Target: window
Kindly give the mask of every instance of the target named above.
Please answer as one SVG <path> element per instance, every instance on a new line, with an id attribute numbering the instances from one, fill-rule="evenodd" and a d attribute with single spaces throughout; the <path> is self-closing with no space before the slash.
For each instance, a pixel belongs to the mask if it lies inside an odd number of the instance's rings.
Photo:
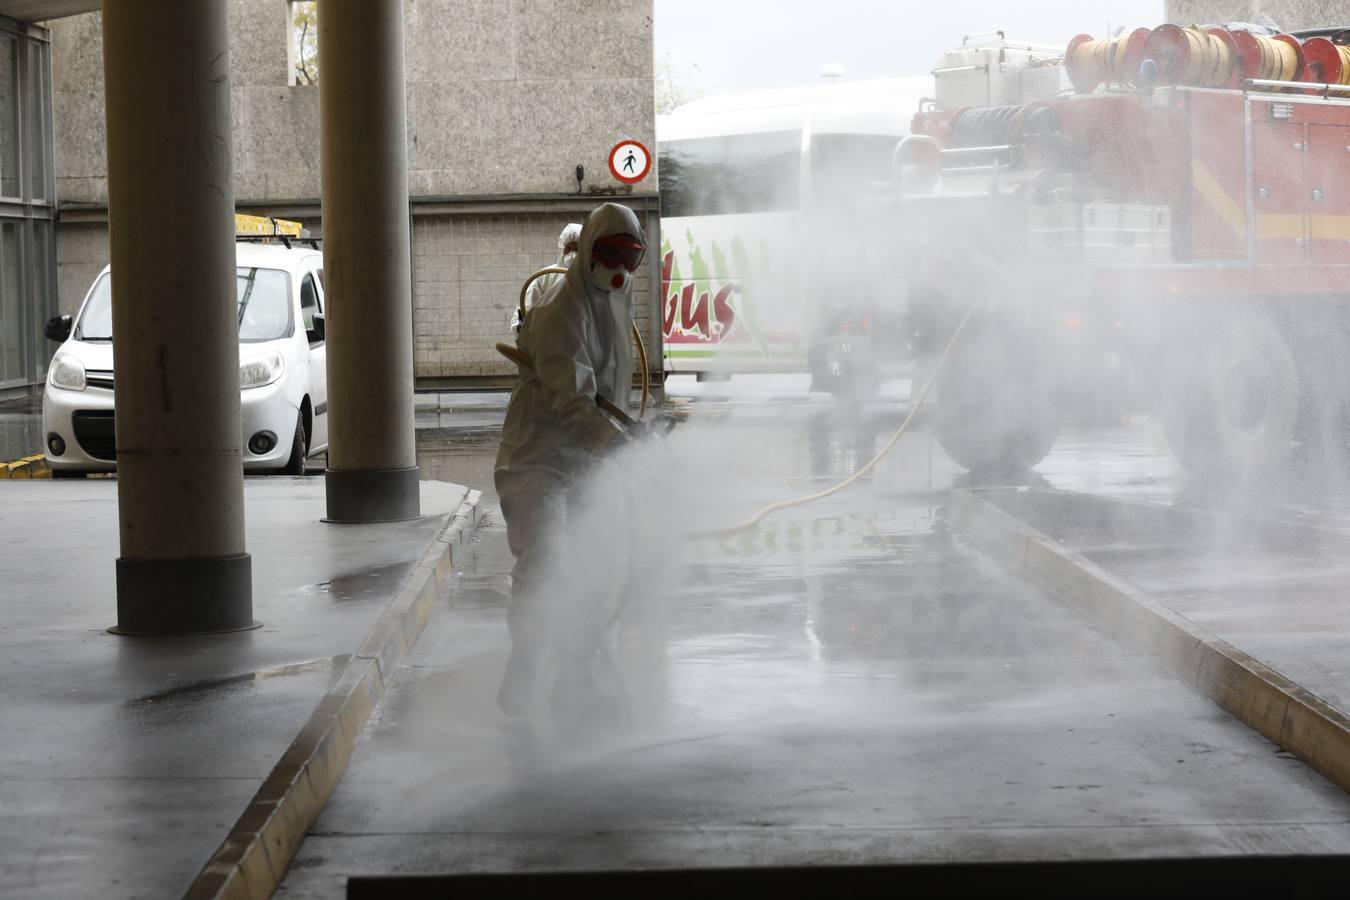
<path id="1" fill-rule="evenodd" d="M 35 41 L 29 41 L 27 48 L 27 79 L 26 98 L 27 120 L 26 127 L 29 151 L 27 157 L 31 196 L 35 200 L 45 199 L 51 196 L 48 186 L 48 153 L 45 124 L 47 117 L 46 105 L 50 90 L 47 80 L 46 45 Z"/>
<path id="2" fill-rule="evenodd" d="M 318 292 L 313 274 L 305 274 L 300 290 L 302 321 L 311 344 L 319 343 L 322 339 L 315 333 L 314 316 L 322 312 Z"/>
<path id="3" fill-rule="evenodd" d="M 813 136 L 809 150 L 812 193 L 815 200 L 826 202 L 851 199 L 868 194 L 875 185 L 890 182 L 892 158 L 900 138 L 888 135 L 850 134 L 825 134 Z"/>
<path id="4" fill-rule="evenodd" d="M 798 204 L 800 168 L 800 132 L 789 131 L 673 141 L 659 145 L 659 185 L 663 215 L 667 217 L 734 214 L 793 210 Z"/>
<path id="5" fill-rule="evenodd" d="M 74 333 L 74 339 L 86 341 L 112 341 L 111 277 L 106 275 L 99 280 L 91 294 Z"/>
<path id="6" fill-rule="evenodd" d="M 42 324 L 56 312 L 51 237 L 55 212 L 51 157 L 50 63 L 47 31 L 41 27 L 0 17 L 0 198 L 0 347 L 0 389 L 38 382 L 53 347 L 42 338 Z"/>
<path id="7" fill-rule="evenodd" d="M 279 270 L 240 267 L 237 271 L 237 285 L 239 338 L 241 342 L 269 341 L 289 336 L 292 331 L 290 283 L 290 274 Z"/>
<path id="8" fill-rule="evenodd" d="M 317 85 L 319 76 L 317 19 L 319 6 L 316 0 L 288 0 L 288 41 L 289 85 Z"/>
<path id="9" fill-rule="evenodd" d="M 20 223 L 12 220 L 0 221 L 0 382 L 20 380 L 25 374 L 23 346 L 25 332 L 24 299 L 21 293 L 20 275 L 21 271 L 20 259 L 19 230 Z"/>
<path id="10" fill-rule="evenodd" d="M 22 198 L 19 161 L 20 153 L 20 113 L 18 63 L 20 46 L 16 38 L 8 35 L 0 35 L 0 195 L 11 198 Z"/>

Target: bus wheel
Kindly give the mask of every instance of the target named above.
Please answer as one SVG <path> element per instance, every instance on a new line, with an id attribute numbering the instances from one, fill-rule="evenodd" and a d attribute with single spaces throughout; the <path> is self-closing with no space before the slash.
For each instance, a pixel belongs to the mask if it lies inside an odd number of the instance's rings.
<path id="1" fill-rule="evenodd" d="M 1284 462 L 1293 448 L 1299 419 L 1300 381 L 1297 363 L 1280 329 L 1267 319 L 1248 315 L 1235 318 L 1218 328 L 1218 335 L 1173 346 L 1171 368 L 1164 393 L 1163 428 L 1176 459 L 1192 474 L 1256 475 Z"/>
<path id="2" fill-rule="evenodd" d="M 1051 374 L 1044 354 L 1035 350 L 1036 341 L 1018 337 L 1020 329 L 1005 322 L 983 324 L 972 323 L 950 352 L 936 380 L 935 433 L 943 449 L 955 462 L 975 474 L 1018 474 L 1038 464 L 1052 448 L 1059 431 L 1059 417 L 1054 406 Z"/>

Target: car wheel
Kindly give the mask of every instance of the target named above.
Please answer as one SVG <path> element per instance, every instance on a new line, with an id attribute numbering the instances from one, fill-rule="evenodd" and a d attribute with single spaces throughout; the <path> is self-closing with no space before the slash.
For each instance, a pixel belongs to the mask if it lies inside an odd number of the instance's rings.
<path id="1" fill-rule="evenodd" d="M 305 474 L 305 461 L 307 449 L 302 417 L 298 416 L 290 454 L 286 464 L 277 474 L 300 476 Z"/>

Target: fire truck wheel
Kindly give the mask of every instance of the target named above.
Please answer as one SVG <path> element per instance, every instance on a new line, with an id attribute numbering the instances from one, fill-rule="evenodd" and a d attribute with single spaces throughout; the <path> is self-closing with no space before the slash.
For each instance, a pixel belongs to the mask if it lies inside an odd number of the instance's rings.
<path id="1" fill-rule="evenodd" d="M 1283 335 L 1273 323 L 1257 316 L 1236 318 L 1219 331 L 1218 340 L 1195 341 L 1177 350 L 1176 359 L 1186 361 L 1170 381 L 1163 419 L 1165 433 L 1177 459 L 1191 474 L 1258 475 L 1285 461 L 1293 448 L 1299 416 L 1300 380 L 1297 363 Z"/>
<path id="2" fill-rule="evenodd" d="M 984 327 L 966 335 L 954 346 L 936 381 L 937 404 L 934 418 L 936 435 L 945 452 L 962 467 L 976 474 L 1018 474 L 1038 464 L 1052 448 L 1059 431 L 1060 418 L 1056 410 L 1045 354 L 1032 351 L 1033 342 L 1016 339 L 1016 329 L 1003 322 L 999 327 Z"/>

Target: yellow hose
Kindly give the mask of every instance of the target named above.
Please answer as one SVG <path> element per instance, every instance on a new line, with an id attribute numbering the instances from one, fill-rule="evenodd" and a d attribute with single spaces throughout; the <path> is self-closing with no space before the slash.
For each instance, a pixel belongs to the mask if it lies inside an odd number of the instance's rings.
<path id="1" fill-rule="evenodd" d="M 1264 80 L 1293 81 L 1298 77 L 1299 71 L 1298 51 L 1288 42 L 1260 35 L 1252 35 L 1254 41 L 1259 50 L 1259 60 L 1253 77 Z"/>
<path id="2" fill-rule="evenodd" d="M 1125 73 L 1124 67 L 1127 45 L 1133 35 L 1109 39 L 1085 41 L 1075 46 L 1066 61 L 1068 65 L 1081 72 L 1093 82 L 1106 82 L 1123 83 L 1130 79 L 1135 73 Z"/>
<path id="3" fill-rule="evenodd" d="M 898 441 L 905 432 L 929 394 L 952 349 L 985 295 L 981 294 L 969 307 L 940 355 L 928 380 L 915 400 L 911 403 L 911 409 L 901 425 L 885 445 L 873 458 L 847 478 L 827 489 L 811 494 L 766 505 L 740 524 L 724 528 L 691 533 L 689 537 L 694 539 L 726 537 L 753 528 L 768 515 L 781 510 L 804 505 L 826 498 L 841 491 L 873 469 Z"/>
<path id="4" fill-rule="evenodd" d="M 644 417 L 650 394 L 650 374 L 648 366 L 648 355 L 640 332 L 635 321 L 632 326 L 632 334 L 636 341 L 641 369 L 642 389 L 638 420 Z M 526 295 L 528 287 L 536 280 L 544 275 L 556 273 L 564 274 L 568 271 L 566 267 L 551 265 L 532 273 L 523 283 L 519 295 L 519 305 L 520 319 L 523 324 L 526 313 Z M 498 343 L 495 348 L 513 362 L 533 368 L 533 364 L 528 355 L 503 343 Z"/>

